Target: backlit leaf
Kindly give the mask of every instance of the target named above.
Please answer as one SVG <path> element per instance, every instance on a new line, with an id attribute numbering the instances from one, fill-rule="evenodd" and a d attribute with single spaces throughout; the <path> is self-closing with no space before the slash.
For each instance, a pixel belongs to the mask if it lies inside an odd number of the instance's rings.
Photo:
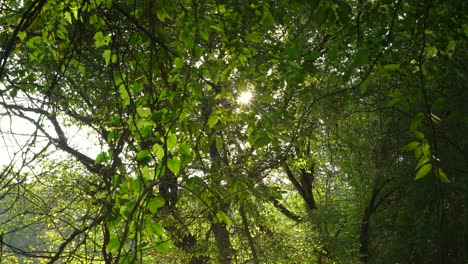
<path id="1" fill-rule="evenodd" d="M 174 67 L 171 72 L 171 73 L 175 74 L 180 72 L 182 69 L 184 65 L 184 63 L 182 59 L 178 57 L 176 59 L 175 57 L 174 63 Z"/>
<path id="2" fill-rule="evenodd" d="M 102 46 L 106 46 L 109 45 L 111 39 L 110 37 L 103 34 L 103 33 L 99 31 L 94 35 L 93 39 L 94 37 L 96 47 L 98 48 Z"/>
<path id="3" fill-rule="evenodd" d="M 175 156 L 171 158 L 171 159 L 167 161 L 167 165 L 170 170 L 175 174 L 178 174 L 180 170 L 180 166 L 181 164 L 180 160 L 176 157 Z"/>
<path id="4" fill-rule="evenodd" d="M 104 54 L 102 55 L 105 61 L 105 64 L 108 65 L 109 65 L 111 58 L 111 50 L 106 50 L 102 53 Z"/>
<path id="5" fill-rule="evenodd" d="M 416 174 L 415 179 L 420 179 L 428 175 L 432 168 L 432 164 L 428 163 L 419 168 L 419 169 Z"/>
<path id="6" fill-rule="evenodd" d="M 149 211 L 152 213 L 154 213 L 160 208 L 163 206 L 164 206 L 165 202 L 164 198 L 163 198 L 159 196 L 154 196 L 156 197 L 151 197 L 149 201 L 147 206 Z"/>
<path id="7" fill-rule="evenodd" d="M 124 85 L 120 85 L 119 87 L 119 91 L 120 97 L 122 101 L 122 107 L 125 107 L 129 105 L 130 103 L 130 98 L 126 88 Z"/>
<path id="8" fill-rule="evenodd" d="M 177 138 L 175 134 L 171 133 L 168 136 L 167 140 L 166 141 L 168 151 L 172 151 L 176 145 L 177 143 Z"/>
<path id="9" fill-rule="evenodd" d="M 163 146 L 161 146 L 161 145 L 157 143 L 153 145 L 152 150 L 153 152 L 160 161 L 163 159 L 164 155 L 165 155 Z"/>
<path id="10" fill-rule="evenodd" d="M 416 141 L 414 141 L 400 148 L 401 151 L 410 151 L 416 149 L 420 144 L 420 142 Z"/>
<path id="11" fill-rule="evenodd" d="M 215 114 L 213 115 L 211 115 L 208 119 L 208 127 L 211 128 L 212 128 L 217 124 L 219 120 L 219 116 Z"/>
<path id="12" fill-rule="evenodd" d="M 113 252 L 119 249 L 120 245 L 120 241 L 117 236 L 114 235 L 113 237 L 112 235 L 108 243 L 106 248 L 108 252 Z"/>
<path id="13" fill-rule="evenodd" d="M 161 224 L 154 222 L 151 222 L 147 223 L 147 229 L 150 233 L 151 234 L 155 235 L 160 236 L 164 234 L 164 231 L 161 225 Z"/>
<path id="14" fill-rule="evenodd" d="M 448 183 L 449 181 L 448 177 L 447 176 L 444 171 L 440 168 L 438 168 L 438 176 L 441 181 L 445 183 Z"/>
<path id="15" fill-rule="evenodd" d="M 167 241 L 163 241 L 165 242 L 161 242 L 156 245 L 156 249 L 161 252 L 164 252 L 171 248 L 171 244 Z"/>
<path id="16" fill-rule="evenodd" d="M 95 164 L 100 164 L 106 162 L 108 160 L 108 156 L 107 152 L 100 152 L 102 153 L 98 154 L 97 158 L 95 160 Z"/>
<path id="17" fill-rule="evenodd" d="M 132 180 L 132 188 L 135 194 L 136 192 L 136 194 L 140 193 L 141 187 L 141 180 L 137 178 L 137 179 Z"/>

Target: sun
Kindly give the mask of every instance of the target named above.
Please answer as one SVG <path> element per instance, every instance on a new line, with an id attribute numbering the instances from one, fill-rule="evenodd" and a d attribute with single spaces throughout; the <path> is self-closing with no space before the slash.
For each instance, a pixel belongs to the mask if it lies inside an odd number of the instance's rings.
<path id="1" fill-rule="evenodd" d="M 248 104 L 251 100 L 253 96 L 253 93 L 250 91 L 245 91 L 241 93 L 237 100 L 238 103 L 242 105 Z"/>

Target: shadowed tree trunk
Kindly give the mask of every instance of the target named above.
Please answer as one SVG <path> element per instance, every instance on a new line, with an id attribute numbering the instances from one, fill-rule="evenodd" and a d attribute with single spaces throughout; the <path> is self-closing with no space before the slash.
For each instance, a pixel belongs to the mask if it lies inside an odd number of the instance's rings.
<path id="1" fill-rule="evenodd" d="M 242 218 L 242 222 L 245 234 L 247 237 L 250 249 L 251 249 L 252 255 L 252 259 L 254 264 L 258 264 L 259 263 L 255 247 L 252 235 L 251 234 L 249 229 L 249 225 L 248 220 L 243 207 L 241 206 L 239 210 L 241 218 Z"/>
<path id="2" fill-rule="evenodd" d="M 368 263 L 369 255 L 369 222 L 371 214 L 368 210 L 370 208 L 366 208 L 364 215 L 361 221 L 360 234 L 359 236 L 360 246 L 359 252 L 360 256 L 360 261 L 363 263 Z"/>
<path id="3" fill-rule="evenodd" d="M 227 227 L 225 223 L 213 223 L 212 225 L 212 229 L 214 233 L 215 239 L 218 249 L 219 252 L 218 263 L 227 264 L 228 264 L 232 263 L 233 253 L 232 246 L 230 240 L 230 235 L 227 229 Z"/>
<path id="4" fill-rule="evenodd" d="M 364 211 L 364 214 L 361 220 L 361 223 L 359 236 L 360 248 L 359 250 L 361 263 L 369 263 L 370 255 L 369 249 L 370 241 L 369 233 L 370 227 L 370 219 L 382 202 L 386 201 L 389 196 L 397 190 L 395 189 L 391 190 L 381 195 L 383 189 L 385 185 L 391 181 L 391 178 L 383 181 L 376 180 L 374 184 L 371 197 L 367 206 Z"/>
<path id="5" fill-rule="evenodd" d="M 313 186 L 314 176 L 314 166 L 312 166 L 309 172 L 304 169 L 300 170 L 299 180 L 295 177 L 293 173 L 290 169 L 288 165 L 284 164 L 283 166 L 288 178 L 299 193 L 305 202 L 308 209 L 311 210 L 317 209 L 316 201 L 315 201 L 312 190 Z"/>

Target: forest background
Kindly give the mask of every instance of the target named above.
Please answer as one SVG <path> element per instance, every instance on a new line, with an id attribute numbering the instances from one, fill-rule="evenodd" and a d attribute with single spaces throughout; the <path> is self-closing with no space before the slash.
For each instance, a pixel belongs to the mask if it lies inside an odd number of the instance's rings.
<path id="1" fill-rule="evenodd" d="M 311 0 L 242 1 L 238 0 L 26 0 L 22 1 L 0 0 L 0 110 L 2 165 L 0 172 L 0 263 L 468 263 L 468 76 L 468 19 L 466 1 L 450 0 Z"/>

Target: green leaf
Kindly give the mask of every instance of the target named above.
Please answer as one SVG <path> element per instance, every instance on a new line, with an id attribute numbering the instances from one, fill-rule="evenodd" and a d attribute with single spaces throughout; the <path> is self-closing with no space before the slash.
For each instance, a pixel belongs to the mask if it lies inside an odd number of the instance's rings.
<path id="1" fill-rule="evenodd" d="M 186 187 L 191 190 L 195 192 L 203 190 L 206 186 L 206 184 L 203 179 L 197 176 L 191 176 L 190 178 L 186 180 Z"/>
<path id="2" fill-rule="evenodd" d="M 71 13 L 69 12 L 65 12 L 64 15 L 66 21 L 70 24 L 72 24 L 72 20 Z"/>
<path id="3" fill-rule="evenodd" d="M 310 53 L 304 57 L 305 60 L 311 62 L 309 61 L 313 61 L 320 57 L 323 54 L 319 51 L 314 51 Z"/>
<path id="4" fill-rule="evenodd" d="M 78 20 L 79 16 L 78 18 L 79 12 L 79 10 L 76 6 L 75 8 L 71 8 L 71 11 L 73 15 L 74 19 Z"/>
<path id="5" fill-rule="evenodd" d="M 298 63 L 292 60 L 289 60 L 288 62 L 288 66 L 289 65 L 298 70 L 300 70 L 304 68 Z"/>
<path id="6" fill-rule="evenodd" d="M 167 109 L 164 108 L 164 109 L 154 112 L 153 113 L 151 118 L 155 123 L 159 123 L 167 120 L 169 116 L 168 113 Z"/>
<path id="7" fill-rule="evenodd" d="M 423 152 L 421 147 L 417 147 L 419 148 L 416 148 L 414 152 L 416 160 L 418 160 L 423 156 Z"/>
<path id="8" fill-rule="evenodd" d="M 418 146 L 419 148 L 420 142 L 416 141 L 414 141 L 400 148 L 400 150 L 406 152 L 406 151 L 410 151 L 415 150 Z"/>
<path id="9" fill-rule="evenodd" d="M 214 114 L 209 117 L 207 123 L 208 121 L 208 124 L 209 128 L 213 128 L 218 122 L 219 120 L 219 116 L 216 114 Z"/>
<path id="10" fill-rule="evenodd" d="M 343 25 L 347 25 L 349 22 L 351 18 L 352 12 L 353 14 L 351 7 L 347 2 L 343 1 L 336 1 L 338 2 L 334 2 L 339 6 L 334 8 L 341 24 Z"/>
<path id="11" fill-rule="evenodd" d="M 120 241 L 118 237 L 114 235 L 110 237 L 110 239 L 108 244 L 107 244 L 106 248 L 108 252 L 112 252 L 118 250 L 120 246 Z"/>
<path id="12" fill-rule="evenodd" d="M 102 32 L 99 31 L 94 35 L 93 39 L 94 37 L 96 47 L 98 48 L 102 46 L 106 46 L 109 45 L 111 38 L 109 36 L 105 36 Z"/>
<path id="13" fill-rule="evenodd" d="M 156 14 L 159 20 L 162 20 L 160 21 L 164 22 L 166 18 L 169 18 L 169 16 L 166 11 L 165 9 L 160 7 L 156 9 Z"/>
<path id="14" fill-rule="evenodd" d="M 119 184 L 120 176 L 117 174 L 113 176 L 112 179 L 112 185 L 115 187 Z"/>
<path id="15" fill-rule="evenodd" d="M 105 50 L 102 56 L 103 56 L 106 65 L 109 65 L 111 58 L 111 50 Z"/>
<path id="16" fill-rule="evenodd" d="M 269 27 L 273 26 L 275 21 L 268 8 L 265 7 L 263 11 L 262 22 L 263 26 L 268 27 Z"/>
<path id="17" fill-rule="evenodd" d="M 119 85 L 119 94 L 122 101 L 122 107 L 124 107 L 124 108 L 130 104 L 130 98 L 126 88 L 124 85 Z"/>
<path id="18" fill-rule="evenodd" d="M 354 60 L 352 64 L 354 67 L 358 67 L 363 66 L 367 64 L 368 64 L 368 62 L 369 52 L 367 48 L 362 48 L 362 49 L 358 51 Z"/>
<path id="19" fill-rule="evenodd" d="M 371 78 L 370 74 L 361 84 L 359 87 L 359 89 L 361 93 L 361 95 L 365 95 L 368 89 L 368 85 L 371 79 Z"/>
<path id="20" fill-rule="evenodd" d="M 141 176 L 145 179 L 149 179 L 150 175 L 149 167 L 147 166 L 143 166 L 143 168 L 142 166 L 140 170 L 141 172 Z"/>
<path id="21" fill-rule="evenodd" d="M 226 12 L 226 6 L 221 4 L 217 5 L 218 12 L 221 14 L 227 13 Z"/>
<path id="22" fill-rule="evenodd" d="M 429 156 L 424 155 L 420 157 L 416 166 L 416 170 L 417 170 L 426 164 L 430 162 Z"/>
<path id="23" fill-rule="evenodd" d="M 316 11 L 315 16 L 315 21 L 319 27 L 320 26 L 325 25 L 325 24 L 327 21 L 331 12 L 333 12 L 332 8 L 329 3 L 324 2 L 326 3 L 321 4 L 318 10 Z"/>
<path id="24" fill-rule="evenodd" d="M 167 161 L 167 165 L 170 170 L 175 174 L 178 174 L 179 170 L 180 172 L 180 167 L 181 163 L 179 159 L 175 156 L 171 158 L 171 159 Z"/>
<path id="25" fill-rule="evenodd" d="M 436 56 L 438 51 L 436 47 L 432 46 L 428 46 L 430 47 L 426 47 L 425 50 L 426 58 L 432 58 Z"/>
<path id="26" fill-rule="evenodd" d="M 425 137 L 423 133 L 417 130 L 414 130 L 413 132 L 418 139 L 423 140 Z"/>
<path id="27" fill-rule="evenodd" d="M 270 95 L 266 94 L 262 94 L 264 95 L 260 95 L 259 98 L 260 101 L 265 103 L 269 103 L 270 104 L 275 102 L 276 101 L 275 98 Z"/>
<path id="28" fill-rule="evenodd" d="M 159 161 L 163 161 L 161 160 L 163 159 L 165 154 L 164 151 L 163 147 L 159 144 L 157 143 L 153 145 L 152 150 L 154 154 L 155 154 Z"/>
<path id="29" fill-rule="evenodd" d="M 27 33 L 23 31 L 19 31 L 17 35 L 20 40 L 23 41 L 24 41 L 25 37 L 26 39 Z"/>
<path id="30" fill-rule="evenodd" d="M 173 92 L 167 89 L 165 89 L 160 93 L 159 98 L 159 100 L 162 100 L 168 98 L 166 99 L 171 100 L 171 96 L 173 95 Z M 166 111 L 168 110 L 164 109 L 162 110 L 166 110 Z"/>
<path id="31" fill-rule="evenodd" d="M 183 143 L 179 145 L 178 150 L 179 153 L 186 157 L 191 157 L 192 155 L 192 151 L 191 153 L 190 146 L 188 144 L 184 143 Z"/>
<path id="32" fill-rule="evenodd" d="M 465 36 L 468 37 L 468 24 L 465 24 L 462 26 Z"/>
<path id="33" fill-rule="evenodd" d="M 400 65 L 398 64 L 386 64 L 388 65 L 384 65 L 383 68 L 384 70 L 389 71 L 398 71 L 400 69 Z"/>
<path id="34" fill-rule="evenodd" d="M 175 74 L 180 72 L 182 69 L 184 65 L 184 63 L 182 59 L 178 57 L 176 57 L 174 61 L 174 67 L 171 72 L 171 73 Z"/>
<path id="35" fill-rule="evenodd" d="M 203 55 L 203 49 L 199 46 L 198 45 L 194 47 L 194 56 L 195 60 L 199 60 Z"/>
<path id="36" fill-rule="evenodd" d="M 429 157 L 431 156 L 430 147 L 430 146 L 426 140 L 423 140 L 423 141 L 420 148 L 421 148 L 422 152 L 425 156 Z"/>
<path id="37" fill-rule="evenodd" d="M 161 224 L 154 222 L 147 222 L 146 228 L 149 232 L 151 234 L 155 235 L 160 236 L 164 234 L 164 231 L 161 225 Z"/>
<path id="38" fill-rule="evenodd" d="M 416 174 L 415 179 L 420 179 L 428 175 L 432 168 L 432 164 L 428 163 L 427 163 L 420 168 Z"/>
<path id="39" fill-rule="evenodd" d="M 209 26 L 209 28 L 213 29 L 219 33 L 224 33 L 224 30 L 220 27 L 214 25 L 210 25 L 212 26 Z"/>
<path id="40" fill-rule="evenodd" d="M 120 215 L 124 217 L 124 219 L 128 219 L 128 218 L 131 214 L 132 213 L 132 209 L 134 206 L 135 205 L 133 201 L 127 200 L 127 201 L 124 205 L 119 208 L 119 211 Z M 128 193 L 129 188 L 130 190 L 130 184 L 132 184 L 128 181 L 126 181 L 127 183 L 126 189 L 126 193 Z"/>
<path id="41" fill-rule="evenodd" d="M 145 139 L 149 137 L 152 134 L 153 130 L 154 127 L 152 123 L 145 122 L 145 125 L 140 129 L 140 133 L 141 139 Z"/>
<path id="42" fill-rule="evenodd" d="M 137 178 L 137 179 L 132 180 L 132 188 L 134 192 L 134 193 L 139 194 L 141 189 L 141 180 Z"/>
<path id="43" fill-rule="evenodd" d="M 140 150 L 137 155 L 136 158 L 137 161 L 141 161 L 145 159 L 147 159 L 151 157 L 149 150 L 143 149 L 145 150 Z"/>
<path id="44" fill-rule="evenodd" d="M 108 153 L 106 152 L 100 152 L 102 153 L 98 154 L 97 158 L 95 160 L 95 164 L 100 164 L 105 162 L 109 159 L 108 157 Z"/>
<path id="45" fill-rule="evenodd" d="M 41 44 L 42 40 L 43 39 L 39 36 L 35 36 L 31 38 L 26 42 L 26 46 L 32 48 L 36 48 L 36 46 Z"/>
<path id="46" fill-rule="evenodd" d="M 449 181 L 448 177 L 447 176 L 444 171 L 440 168 L 438 168 L 438 176 L 441 181 L 445 183 L 448 183 Z"/>
<path id="47" fill-rule="evenodd" d="M 402 100 L 402 98 L 398 98 L 400 97 L 396 98 L 395 98 L 390 101 L 387 105 L 388 107 L 392 107 L 396 106 L 400 104 Z"/>
<path id="48" fill-rule="evenodd" d="M 163 241 L 165 242 L 160 242 L 160 243 L 156 245 L 156 249 L 161 252 L 164 252 L 171 248 L 171 244 L 167 241 Z"/>
<path id="49" fill-rule="evenodd" d="M 258 43 L 262 43 L 263 41 L 263 39 L 260 33 L 258 32 L 252 32 L 247 35 L 247 39 L 251 41 L 251 42 Z"/>
<path id="50" fill-rule="evenodd" d="M 220 223 L 224 222 L 227 226 L 227 228 L 230 228 L 231 224 L 231 221 L 229 217 L 222 211 L 218 211 L 216 214 L 216 222 Z"/>
<path id="51" fill-rule="evenodd" d="M 300 52 L 298 47 L 297 44 L 293 44 L 295 45 L 290 46 L 286 48 L 285 48 L 284 52 L 287 56 L 288 58 L 292 59 L 296 59 L 300 57 Z"/>
<path id="52" fill-rule="evenodd" d="M 157 196 L 150 198 L 150 199 L 147 206 L 149 211 L 152 213 L 154 213 L 160 208 L 163 206 L 164 206 L 165 202 L 164 198 L 163 198 L 159 196 Z"/>
<path id="53" fill-rule="evenodd" d="M 166 145 L 168 150 L 171 151 L 173 150 L 177 143 L 177 138 L 175 134 L 171 133 L 168 136 L 167 140 L 166 141 Z"/>
<path id="54" fill-rule="evenodd" d="M 422 122 L 424 118 L 424 113 L 420 112 L 412 119 L 410 126 L 410 131 L 414 131 L 419 127 Z"/>
<path id="55" fill-rule="evenodd" d="M 261 148 L 268 145 L 271 141 L 267 134 L 258 134 L 255 138 L 253 146 L 254 150 L 255 149 Z"/>
<path id="56" fill-rule="evenodd" d="M 145 118 L 150 116 L 151 114 L 151 110 L 147 107 L 143 107 L 139 106 L 137 109 L 137 113 L 138 113 L 140 117 Z"/>
<path id="57" fill-rule="evenodd" d="M 138 82 L 134 82 L 136 83 L 132 83 L 131 87 L 135 94 L 141 92 L 144 88 L 143 84 Z"/>

